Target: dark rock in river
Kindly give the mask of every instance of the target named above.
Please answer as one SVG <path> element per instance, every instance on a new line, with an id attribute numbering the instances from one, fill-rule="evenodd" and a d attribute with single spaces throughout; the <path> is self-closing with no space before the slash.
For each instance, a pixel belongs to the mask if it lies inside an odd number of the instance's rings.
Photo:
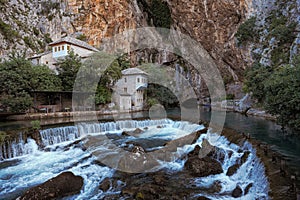
<path id="1" fill-rule="evenodd" d="M 198 200 L 211 200 L 209 198 L 202 196 L 201 196 L 196 199 Z"/>
<path id="2" fill-rule="evenodd" d="M 110 178 L 106 177 L 108 178 L 106 178 L 100 183 L 99 188 L 100 189 L 104 192 L 106 192 L 111 186 L 111 182 Z"/>
<path id="3" fill-rule="evenodd" d="M 241 158 L 241 164 L 244 164 L 247 160 L 251 152 L 249 151 L 245 151 L 242 157 Z"/>
<path id="4" fill-rule="evenodd" d="M 51 199 L 55 199 L 67 196 L 74 194 L 79 193 L 83 185 L 83 178 L 79 176 L 75 176 L 72 172 L 64 172 L 40 185 L 34 187 L 30 189 L 20 198 L 18 199 L 23 200 L 32 200 Z"/>
<path id="5" fill-rule="evenodd" d="M 231 176 L 236 173 L 240 166 L 239 164 L 236 164 L 232 165 L 232 166 L 228 168 L 228 170 L 226 174 L 227 176 Z"/>
<path id="6" fill-rule="evenodd" d="M 139 128 L 134 129 L 136 130 L 130 131 L 123 131 L 122 134 L 124 136 L 136 136 L 142 133 L 144 131 Z"/>
<path id="7" fill-rule="evenodd" d="M 194 149 L 195 150 L 193 150 L 190 152 L 188 154 L 189 157 L 196 156 L 198 156 L 201 149 L 202 148 L 198 145 L 196 145 Z"/>
<path id="8" fill-rule="evenodd" d="M 203 177 L 211 175 L 219 174 L 223 172 L 223 170 L 221 164 L 216 160 L 208 157 L 200 158 L 196 156 L 192 157 L 190 157 L 185 164 L 185 169 L 195 176 L 199 177 Z"/>
<path id="9" fill-rule="evenodd" d="M 253 185 L 253 183 L 249 183 L 246 187 L 244 191 L 244 195 L 247 195 L 249 191 Z"/>
<path id="10" fill-rule="evenodd" d="M 232 193 L 232 197 L 237 198 L 242 196 L 243 192 L 240 186 L 237 185 L 235 189 L 234 189 Z"/>

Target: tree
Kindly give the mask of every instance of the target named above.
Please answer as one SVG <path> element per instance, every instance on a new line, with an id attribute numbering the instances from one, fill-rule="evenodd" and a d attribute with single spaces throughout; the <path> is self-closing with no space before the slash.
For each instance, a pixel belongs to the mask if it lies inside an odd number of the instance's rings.
<path id="1" fill-rule="evenodd" d="M 236 37 L 238 41 L 238 44 L 241 45 L 245 44 L 250 41 L 252 42 L 257 40 L 259 37 L 259 32 L 255 24 L 256 22 L 256 18 L 254 17 L 252 17 L 250 18 L 240 25 L 236 34 Z"/>
<path id="2" fill-rule="evenodd" d="M 289 127 L 295 130 L 300 130 L 300 61 L 299 57 L 295 57 L 293 65 L 283 65 L 279 67 L 266 67 L 256 64 L 253 68 L 249 69 L 246 75 L 245 87 L 246 87 L 248 92 L 252 92 L 254 97 L 263 105 L 267 112 L 276 116 L 277 118 L 277 123 L 284 127 L 288 126 Z"/>
<path id="3" fill-rule="evenodd" d="M 76 80 L 76 88 L 80 88 L 80 91 L 91 92 L 96 91 L 94 100 L 96 104 L 105 104 L 111 102 L 112 92 L 112 88 L 116 82 L 122 77 L 121 71 L 129 67 L 130 66 L 128 56 L 127 54 L 120 55 L 116 55 L 108 54 L 104 52 L 97 52 L 85 61 Z"/>
<path id="4" fill-rule="evenodd" d="M 273 70 L 271 67 L 265 66 L 262 65 L 258 63 L 254 63 L 251 68 L 247 69 L 246 73 L 245 71 L 245 75 L 244 90 L 247 92 L 252 92 L 252 96 L 257 99 L 259 103 L 262 103 L 264 101 L 265 97 L 265 88 L 264 81 L 271 75 Z"/>
<path id="5" fill-rule="evenodd" d="M 62 83 L 62 89 L 65 91 L 72 91 L 78 71 L 82 65 L 80 57 L 72 51 L 70 51 L 68 56 L 67 56 L 63 59 L 61 59 L 58 63 L 58 69 L 59 75 L 58 75 Z"/>
<path id="6" fill-rule="evenodd" d="M 27 110 L 32 104 L 32 98 L 30 95 L 31 91 L 38 90 L 55 90 L 61 87 L 60 81 L 56 75 L 50 70 L 45 66 L 33 66 L 30 61 L 26 60 L 24 55 L 12 53 L 9 57 L 9 59 L 1 63 L 0 64 L 0 103 L 3 108 L 12 112 L 23 112 Z"/>
<path id="7" fill-rule="evenodd" d="M 277 116 L 277 120 L 278 124 L 282 125 L 283 127 L 288 126 L 296 130 L 300 130 L 300 65 L 293 66 L 287 65 L 279 68 L 265 81 L 265 107 L 268 112 L 272 114 Z"/>

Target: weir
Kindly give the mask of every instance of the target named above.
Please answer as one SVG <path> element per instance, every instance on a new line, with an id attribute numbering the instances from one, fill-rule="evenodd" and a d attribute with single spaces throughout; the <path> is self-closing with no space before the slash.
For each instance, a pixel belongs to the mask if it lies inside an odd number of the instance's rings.
<path id="1" fill-rule="evenodd" d="M 102 199 L 112 191 L 103 192 L 99 188 L 99 184 L 106 178 L 111 178 L 115 172 L 115 168 L 108 165 L 99 165 L 101 158 L 105 159 L 116 153 L 118 148 L 128 145 L 133 145 L 140 142 L 145 144 L 149 141 L 156 144 L 153 148 L 165 148 L 164 144 L 156 141 L 161 140 L 168 141 L 178 139 L 204 128 L 204 126 L 183 121 L 175 121 L 168 119 L 163 119 L 159 120 L 146 120 L 142 121 L 128 120 L 114 122 L 98 123 L 80 123 L 75 126 L 69 126 L 45 129 L 40 131 L 41 145 L 39 149 L 36 141 L 29 138 L 24 138 L 21 132 L 16 139 L 6 144 L 4 153 L 2 144 L 1 149 L 2 160 L 17 158 L 21 161 L 10 167 L 1 169 L 0 174 L 0 195 L 8 199 L 15 199 L 20 192 L 24 189 L 24 184 L 29 187 L 42 183 L 64 171 L 70 171 L 84 178 L 84 186 L 80 194 L 76 195 L 76 199 Z M 239 185 L 242 189 L 246 199 L 268 199 L 269 184 L 264 173 L 264 167 L 256 156 L 255 151 L 250 144 L 246 142 L 242 147 L 229 142 L 225 137 L 208 131 L 207 133 L 203 133 L 194 144 L 188 144 L 176 147 L 172 153 L 177 154 L 176 159 L 161 160 L 157 156 L 157 161 L 161 165 L 154 170 L 167 170 L 173 173 L 179 173 L 185 168 L 186 156 L 190 152 L 198 145 L 202 148 L 209 143 L 213 148 L 212 155 L 214 159 L 220 162 L 223 172 L 215 175 L 210 175 L 206 177 L 184 178 L 187 188 L 192 187 L 191 184 L 198 190 L 206 191 L 205 196 L 212 199 L 216 198 L 221 199 L 233 199 L 229 194 Z M 134 136 L 122 135 L 122 131 L 126 130 L 130 132 L 138 128 L 144 132 Z M 232 176 L 226 174 L 229 168 L 237 163 L 242 164 Z M 213 187 L 216 183 L 220 184 L 221 188 L 219 192 L 207 192 L 207 188 Z M 242 158 L 245 152 L 250 152 L 248 156 L 242 163 Z M 120 193 L 121 188 L 113 188 L 114 192 Z M 245 194 L 245 188 L 250 185 L 251 186 L 247 194 Z M 193 198 L 204 194 L 195 192 Z M 114 146 L 110 146 L 111 142 L 115 142 Z M 104 135 L 109 132 L 110 137 Z M 131 155 L 144 155 L 139 153 Z M 127 183 L 122 183 L 124 187 Z M 42 149 L 46 147 L 47 151 Z"/>

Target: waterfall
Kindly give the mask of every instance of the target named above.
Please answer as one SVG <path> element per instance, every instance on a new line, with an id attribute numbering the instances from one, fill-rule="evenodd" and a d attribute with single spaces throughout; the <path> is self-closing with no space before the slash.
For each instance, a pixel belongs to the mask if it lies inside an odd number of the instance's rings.
<path id="1" fill-rule="evenodd" d="M 34 152 L 38 149 L 38 147 L 36 143 L 33 139 L 27 138 L 27 142 L 26 143 L 23 137 L 23 133 L 21 131 L 14 139 L 5 141 L 1 144 L 0 145 L 0 160 L 13 159 L 11 158 L 19 157 L 25 155 L 30 154 Z"/>
<path id="2" fill-rule="evenodd" d="M 44 130 L 41 130 L 40 133 L 43 145 L 46 146 L 63 142 L 68 141 L 72 141 L 79 137 L 80 135 L 77 128 L 74 126 L 68 126 L 66 127 L 52 128 Z"/>

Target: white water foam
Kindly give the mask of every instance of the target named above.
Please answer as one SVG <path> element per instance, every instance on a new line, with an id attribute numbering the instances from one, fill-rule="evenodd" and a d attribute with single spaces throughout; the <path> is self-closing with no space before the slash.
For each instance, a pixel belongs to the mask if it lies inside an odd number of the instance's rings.
<path id="1" fill-rule="evenodd" d="M 106 146 L 99 146 L 85 151 L 71 142 L 77 140 L 82 144 L 87 139 L 92 139 L 102 135 L 108 132 L 112 134 L 119 134 L 125 129 L 131 129 L 149 127 L 137 137 L 142 138 L 176 139 L 195 131 L 205 128 L 201 125 L 191 124 L 187 122 L 177 122 L 166 119 L 165 120 L 127 121 L 100 123 L 95 124 L 83 123 L 77 126 L 49 129 L 41 131 L 42 141 L 44 145 L 46 145 L 49 152 L 42 151 L 37 149 L 37 145 L 34 140 L 29 139 L 23 144 L 28 150 L 26 156 L 21 157 L 17 157 L 21 162 L 9 167 L 2 168 L 0 172 L 0 196 L 6 199 L 14 199 L 26 189 L 36 185 L 42 183 L 64 171 L 71 171 L 75 174 L 84 177 L 84 186 L 80 194 L 65 199 L 100 199 L 109 193 L 119 192 L 121 191 L 110 191 L 103 193 L 98 187 L 100 183 L 104 178 L 113 176 L 114 170 L 108 167 L 105 167 L 94 164 L 96 157 L 91 153 L 98 149 L 103 155 L 111 153 L 111 149 Z M 221 182 L 222 188 L 220 192 L 214 195 L 208 194 L 203 195 L 212 199 L 233 199 L 229 194 L 238 185 L 244 190 L 249 183 L 253 183 L 253 186 L 247 195 L 243 196 L 243 199 L 268 199 L 268 183 L 265 175 L 263 166 L 255 155 L 255 151 L 248 142 L 242 147 L 232 144 L 224 137 L 217 134 L 209 133 L 202 134 L 195 144 L 178 147 L 174 159 L 168 162 L 160 161 L 161 165 L 158 169 L 165 168 L 174 171 L 182 170 L 186 160 L 176 158 L 181 157 L 194 149 L 195 145 L 201 146 L 203 139 L 207 139 L 211 144 L 218 147 L 226 155 L 222 163 L 223 173 L 211 176 L 200 178 L 195 178 L 194 182 L 199 187 L 209 188 L 216 180 Z M 248 150 L 251 152 L 247 160 L 238 170 L 235 175 L 228 177 L 226 173 L 229 167 L 236 163 L 244 153 L 239 153 L 239 148 L 244 151 Z M 231 156 L 227 156 L 229 152 L 233 152 Z M 164 147 L 156 147 L 159 149 Z"/>

